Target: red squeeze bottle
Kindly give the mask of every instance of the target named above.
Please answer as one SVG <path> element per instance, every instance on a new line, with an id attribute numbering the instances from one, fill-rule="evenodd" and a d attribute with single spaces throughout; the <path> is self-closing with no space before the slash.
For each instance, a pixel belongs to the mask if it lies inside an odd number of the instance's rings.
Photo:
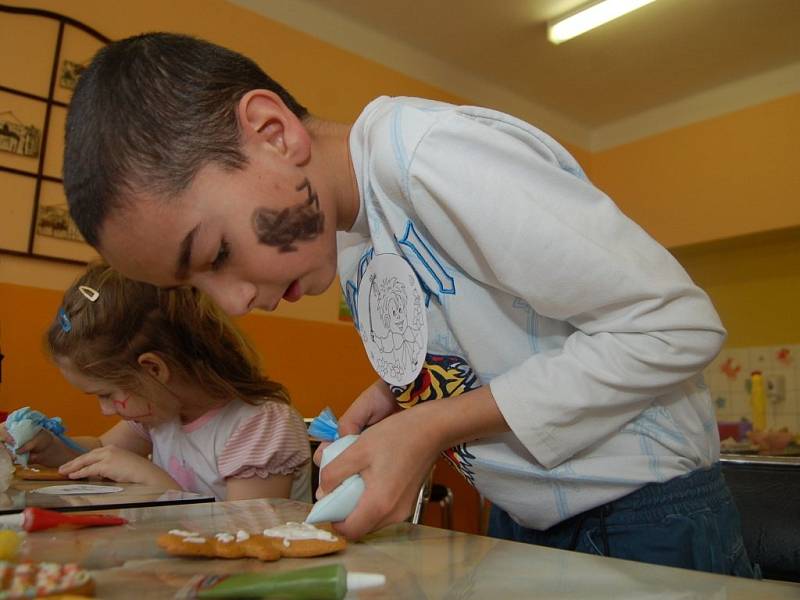
<path id="1" fill-rule="evenodd" d="M 28 507 L 20 514 L 0 517 L 0 526 L 6 525 L 32 532 L 58 527 L 67 528 L 82 528 L 87 527 L 121 525 L 128 522 L 125 518 L 99 514 L 66 514 L 34 507 Z"/>

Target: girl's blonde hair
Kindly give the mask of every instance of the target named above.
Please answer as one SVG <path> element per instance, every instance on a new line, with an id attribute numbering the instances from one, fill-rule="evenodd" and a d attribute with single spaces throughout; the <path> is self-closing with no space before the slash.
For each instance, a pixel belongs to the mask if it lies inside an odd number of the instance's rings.
<path id="1" fill-rule="evenodd" d="M 134 390 L 153 381 L 138 362 L 139 355 L 149 352 L 159 355 L 173 371 L 201 387 L 211 396 L 218 399 L 238 398 L 253 405 L 269 401 L 289 402 L 287 389 L 260 373 L 258 354 L 237 328 L 207 296 L 191 288 L 162 289 L 126 278 L 103 263 L 89 265 L 86 272 L 66 291 L 57 316 L 46 334 L 46 349 L 53 358 L 66 357 L 78 371 L 87 376 L 112 383 L 125 390 Z M 98 291 L 98 297 L 92 302 L 89 290 L 80 291 L 80 287 Z"/>

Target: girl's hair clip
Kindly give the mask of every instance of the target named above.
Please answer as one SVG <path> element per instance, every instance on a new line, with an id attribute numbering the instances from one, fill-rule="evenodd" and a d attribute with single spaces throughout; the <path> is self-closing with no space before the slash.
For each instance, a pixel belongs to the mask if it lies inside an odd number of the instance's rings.
<path id="1" fill-rule="evenodd" d="M 72 330 L 72 324 L 63 307 L 58 310 L 57 317 L 63 332 L 68 333 Z"/>
<path id="2" fill-rule="evenodd" d="M 99 298 L 100 292 L 88 286 L 82 285 L 78 287 L 78 291 L 87 299 L 91 302 L 95 302 Z"/>

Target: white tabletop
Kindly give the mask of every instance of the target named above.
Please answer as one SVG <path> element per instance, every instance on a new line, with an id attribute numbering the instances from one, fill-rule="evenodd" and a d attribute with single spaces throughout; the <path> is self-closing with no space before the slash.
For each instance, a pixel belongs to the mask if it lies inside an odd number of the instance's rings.
<path id="1" fill-rule="evenodd" d="M 348 570 L 384 573 L 388 584 L 382 589 L 362 591 L 358 598 L 427 599 L 513 599 L 518 598 L 577 599 L 669 599 L 762 600 L 800 598 L 800 586 L 788 583 L 755 581 L 556 550 L 429 527 L 404 524 L 389 527 L 349 546 L 342 554 L 313 559 L 282 559 L 274 563 L 263 563 L 252 559 L 238 560 L 185 559 L 168 557 L 156 544 L 156 536 L 173 528 L 210 533 L 242 529 L 254 531 L 291 521 L 302 521 L 310 507 L 294 501 L 249 500 L 245 501 L 123 509 L 102 512 L 122 515 L 131 521 L 127 526 L 69 531 L 53 530 L 30 534 L 24 544 L 21 558 L 65 562 L 74 561 L 91 570 L 98 584 L 98 598 L 171 598 L 193 575 L 256 571 L 273 572 L 335 562 L 343 563 Z"/>

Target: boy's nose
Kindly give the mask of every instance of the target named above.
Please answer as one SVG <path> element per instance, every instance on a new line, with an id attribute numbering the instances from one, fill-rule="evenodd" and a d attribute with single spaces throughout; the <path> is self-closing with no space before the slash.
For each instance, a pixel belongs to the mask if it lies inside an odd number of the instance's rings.
<path id="1" fill-rule="evenodd" d="M 257 292 L 253 285 L 245 283 L 238 283 L 222 286 L 212 286 L 212 289 L 205 290 L 220 307 L 223 311 L 232 316 L 241 316 L 246 314 L 252 309 Z"/>

